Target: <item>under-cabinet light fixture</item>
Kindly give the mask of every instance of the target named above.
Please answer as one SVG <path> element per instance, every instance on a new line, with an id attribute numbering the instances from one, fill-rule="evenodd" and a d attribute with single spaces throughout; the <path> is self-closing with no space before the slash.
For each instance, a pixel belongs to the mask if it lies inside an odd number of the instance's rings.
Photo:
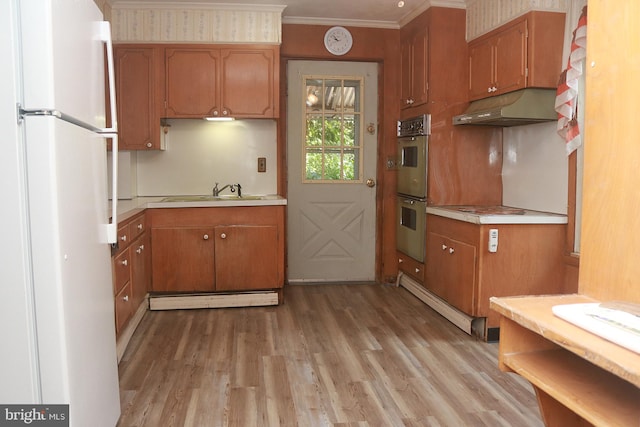
<path id="1" fill-rule="evenodd" d="M 231 117 L 204 117 L 204 120 L 211 121 L 232 121 L 236 119 L 232 117 Z"/>

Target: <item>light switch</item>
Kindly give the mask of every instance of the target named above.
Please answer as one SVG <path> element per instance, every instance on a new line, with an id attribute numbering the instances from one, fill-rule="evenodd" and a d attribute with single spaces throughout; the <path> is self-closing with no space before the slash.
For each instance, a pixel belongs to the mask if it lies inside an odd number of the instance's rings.
<path id="1" fill-rule="evenodd" d="M 266 158 L 264 157 L 259 157 L 257 163 L 257 171 L 260 172 L 266 172 Z"/>

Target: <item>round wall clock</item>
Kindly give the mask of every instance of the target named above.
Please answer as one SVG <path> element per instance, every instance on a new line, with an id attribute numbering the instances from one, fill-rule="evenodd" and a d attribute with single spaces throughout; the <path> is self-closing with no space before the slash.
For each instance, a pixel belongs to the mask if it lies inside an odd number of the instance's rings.
<path id="1" fill-rule="evenodd" d="M 324 42 L 326 49 L 331 53 L 335 55 L 344 55 L 351 49 L 353 42 L 352 35 L 346 28 L 339 26 L 334 26 L 325 32 Z"/>

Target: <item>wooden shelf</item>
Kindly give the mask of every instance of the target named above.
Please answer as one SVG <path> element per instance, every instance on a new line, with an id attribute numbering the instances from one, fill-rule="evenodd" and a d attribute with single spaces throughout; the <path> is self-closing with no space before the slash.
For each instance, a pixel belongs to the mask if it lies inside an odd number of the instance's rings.
<path id="1" fill-rule="evenodd" d="M 503 371 L 513 371 L 532 383 L 537 394 L 543 418 L 548 426 L 563 425 L 576 416 L 594 425 L 617 425 L 621 426 L 640 425 L 640 355 L 590 333 L 553 315 L 551 309 L 554 305 L 590 302 L 598 302 L 588 297 L 576 294 L 572 295 L 492 298 L 490 306 L 501 314 L 500 367 Z"/>
<path id="2" fill-rule="evenodd" d="M 600 368 L 569 352 L 560 349 L 526 353 L 505 355 L 503 360 L 506 365 L 537 387 L 586 420 L 596 425 L 613 425 L 628 426 L 637 425 L 640 421 L 640 389 Z"/>

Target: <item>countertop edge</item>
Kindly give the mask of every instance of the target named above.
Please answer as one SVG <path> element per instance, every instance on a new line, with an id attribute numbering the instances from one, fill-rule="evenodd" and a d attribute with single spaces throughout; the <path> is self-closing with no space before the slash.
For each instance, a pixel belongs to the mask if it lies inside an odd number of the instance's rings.
<path id="1" fill-rule="evenodd" d="M 568 224 L 568 219 L 566 215 L 527 210 L 525 210 L 525 214 L 521 215 L 497 214 L 479 214 L 457 211 L 447 208 L 435 206 L 427 206 L 426 213 L 471 223 L 478 224 Z"/>
<path id="2" fill-rule="evenodd" d="M 124 221 L 147 209 L 162 208 L 177 208 L 220 207 L 244 207 L 267 206 L 283 206 L 287 205 L 287 199 L 281 196 L 269 195 L 263 199 L 245 200 L 223 200 L 195 202 L 161 202 L 167 196 L 151 197 L 140 197 L 129 199 L 118 200 L 117 215 L 118 213 L 118 222 Z M 111 214 L 111 200 L 109 203 L 109 217 Z"/>

